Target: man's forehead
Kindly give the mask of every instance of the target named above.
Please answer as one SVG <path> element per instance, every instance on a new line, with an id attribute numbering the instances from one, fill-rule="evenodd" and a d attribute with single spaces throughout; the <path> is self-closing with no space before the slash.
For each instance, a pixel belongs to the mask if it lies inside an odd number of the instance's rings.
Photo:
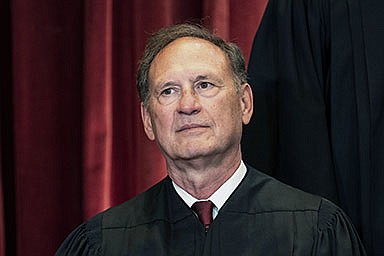
<path id="1" fill-rule="evenodd" d="M 159 52 L 154 58 L 152 62 L 154 61 L 161 56 L 165 54 L 169 54 L 169 52 L 173 51 L 177 51 L 182 54 L 186 54 L 190 53 L 193 49 L 206 52 L 212 52 L 212 54 L 221 56 L 225 57 L 225 54 L 223 50 L 216 45 L 209 41 L 201 38 L 195 37 L 182 37 L 177 39 L 176 39 L 168 44 L 161 50 Z"/>
<path id="2" fill-rule="evenodd" d="M 203 63 L 206 62 L 207 64 L 212 63 L 223 65 L 229 64 L 229 60 L 223 51 L 219 47 L 208 41 L 203 39 L 192 37 L 183 37 L 175 40 L 162 49 L 154 58 L 150 65 L 150 71 L 159 61 L 163 65 L 177 64 L 190 63 L 199 62 Z"/>
<path id="3" fill-rule="evenodd" d="M 174 79 L 192 79 L 200 78 L 204 76 L 207 77 L 222 76 L 230 70 L 229 60 L 220 48 L 208 41 L 203 39 L 192 37 L 183 37 L 177 39 L 168 45 L 161 51 L 156 56 L 152 62 L 149 69 L 149 76 L 150 84 L 162 84 Z"/>

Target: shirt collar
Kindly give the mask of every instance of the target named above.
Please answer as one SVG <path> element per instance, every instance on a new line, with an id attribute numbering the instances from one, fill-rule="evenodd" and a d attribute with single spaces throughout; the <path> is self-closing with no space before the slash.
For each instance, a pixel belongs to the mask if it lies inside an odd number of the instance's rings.
<path id="1" fill-rule="evenodd" d="M 245 164 L 241 161 L 240 165 L 233 175 L 218 189 L 212 194 L 209 198 L 200 200 L 194 197 L 187 192 L 175 183 L 172 181 L 173 186 L 178 194 L 190 208 L 195 202 L 209 200 L 213 202 L 218 212 L 221 208 L 243 179 L 247 171 Z"/>

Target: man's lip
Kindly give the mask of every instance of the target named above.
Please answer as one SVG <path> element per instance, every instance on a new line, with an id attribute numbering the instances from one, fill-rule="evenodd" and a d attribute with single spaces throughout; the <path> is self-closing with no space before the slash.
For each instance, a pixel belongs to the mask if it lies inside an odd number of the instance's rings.
<path id="1" fill-rule="evenodd" d="M 176 132 L 182 132 L 182 131 L 191 129 L 196 128 L 206 128 L 209 126 L 198 124 L 187 124 L 185 125 L 184 125 L 177 129 Z"/>

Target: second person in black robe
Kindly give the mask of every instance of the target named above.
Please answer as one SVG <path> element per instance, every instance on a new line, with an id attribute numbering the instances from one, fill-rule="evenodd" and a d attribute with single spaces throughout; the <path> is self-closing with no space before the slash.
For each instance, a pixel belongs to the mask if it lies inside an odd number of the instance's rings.
<path id="1" fill-rule="evenodd" d="M 283 181 L 309 192 L 321 195 L 339 204 L 349 215 L 362 236 L 369 255 L 384 255 L 384 79 L 384 0 L 270 0 L 255 38 L 248 69 L 250 80 L 254 93 L 255 110 L 250 124 L 246 126 L 243 138 L 243 153 L 245 161 Z"/>

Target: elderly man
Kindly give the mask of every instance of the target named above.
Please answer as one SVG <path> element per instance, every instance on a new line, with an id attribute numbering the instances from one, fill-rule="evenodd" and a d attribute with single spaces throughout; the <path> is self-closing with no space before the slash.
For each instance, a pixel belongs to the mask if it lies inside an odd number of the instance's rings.
<path id="1" fill-rule="evenodd" d="M 244 59 L 238 47 L 221 39 L 199 25 L 181 24 L 163 29 L 153 35 L 148 44 L 139 67 L 137 84 L 141 101 L 141 113 L 145 131 L 149 139 L 156 141 L 166 160 L 168 176 L 149 190 L 126 202 L 101 213 L 84 223 L 69 236 L 58 251 L 57 255 L 256 255 L 366 255 L 352 224 L 340 209 L 325 199 L 295 189 L 259 172 L 242 162 L 240 142 L 242 134 L 242 126 L 250 121 L 253 110 L 253 98 L 250 86 L 247 82 Z"/>

